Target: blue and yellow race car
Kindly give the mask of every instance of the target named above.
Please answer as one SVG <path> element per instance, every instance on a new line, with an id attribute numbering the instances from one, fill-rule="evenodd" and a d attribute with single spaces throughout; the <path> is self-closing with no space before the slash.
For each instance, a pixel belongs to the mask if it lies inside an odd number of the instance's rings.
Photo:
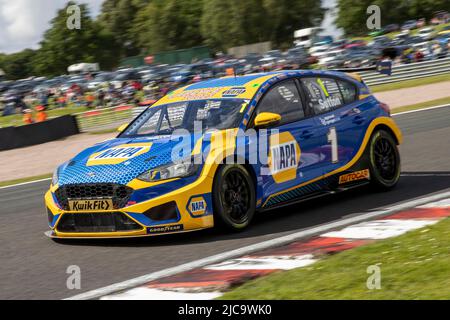
<path id="1" fill-rule="evenodd" d="M 55 238 L 129 237 L 148 236 L 193 231 L 220 225 L 233 230 L 242 230 L 249 225 L 256 212 L 278 208 L 300 201 L 346 190 L 368 184 L 388 190 L 397 184 L 400 174 L 400 158 L 397 146 L 402 142 L 401 132 L 390 115 L 389 108 L 371 95 L 369 89 L 357 75 L 328 71 L 308 71 L 285 71 L 216 79 L 189 85 L 170 93 L 148 108 L 133 121 L 123 127 L 117 138 L 94 145 L 59 167 L 55 172 L 45 200 L 50 228 L 48 235 Z"/>

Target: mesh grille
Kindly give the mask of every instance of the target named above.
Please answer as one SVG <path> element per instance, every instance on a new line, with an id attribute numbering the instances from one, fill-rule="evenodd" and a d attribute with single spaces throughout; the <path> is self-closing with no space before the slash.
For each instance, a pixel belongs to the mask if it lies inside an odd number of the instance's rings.
<path id="1" fill-rule="evenodd" d="M 61 187 L 56 190 L 55 195 L 59 203 L 64 210 L 69 210 L 68 200 L 75 200 L 102 199 L 107 198 L 112 199 L 114 207 L 114 209 L 119 209 L 124 207 L 127 203 L 133 191 L 134 190 L 126 186 L 115 184 L 75 184 L 71 185 L 66 185 Z"/>
<path id="2" fill-rule="evenodd" d="M 133 231 L 144 229 L 138 224 L 121 212 L 102 212 L 100 213 L 78 213 L 74 214 L 70 213 L 63 214 L 58 223 L 57 228 L 58 232 L 69 232 L 80 233 L 97 232 L 95 233 L 108 232 Z"/>

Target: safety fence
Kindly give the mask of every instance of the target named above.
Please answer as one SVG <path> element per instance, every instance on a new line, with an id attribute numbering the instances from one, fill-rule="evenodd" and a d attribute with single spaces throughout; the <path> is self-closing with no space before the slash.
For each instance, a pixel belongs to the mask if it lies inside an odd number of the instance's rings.
<path id="1" fill-rule="evenodd" d="M 93 110 L 75 114 L 77 120 L 78 126 L 81 132 L 107 132 L 112 131 L 120 126 L 125 123 L 130 122 L 133 118 L 133 105 L 122 105 L 120 106 Z"/>
<path id="2" fill-rule="evenodd" d="M 415 63 L 393 66 L 391 76 L 384 75 L 374 71 L 360 72 L 360 74 L 367 85 L 372 86 L 397 82 L 414 79 L 418 79 L 448 73 L 450 73 L 450 57 L 440 59 Z"/>

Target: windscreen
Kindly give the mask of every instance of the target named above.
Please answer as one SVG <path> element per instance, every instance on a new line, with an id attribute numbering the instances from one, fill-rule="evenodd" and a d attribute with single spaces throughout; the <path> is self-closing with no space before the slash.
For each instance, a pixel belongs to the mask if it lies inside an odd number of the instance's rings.
<path id="1" fill-rule="evenodd" d="M 243 115 L 249 101 L 241 99 L 213 99 L 207 100 L 186 101 L 157 106 L 149 108 L 136 119 L 119 137 L 130 137 L 160 135 L 169 135 L 178 129 L 185 129 L 192 133 L 198 128 L 202 130 L 202 133 L 214 129 L 218 130 L 229 129 L 238 127 L 242 120 Z"/>

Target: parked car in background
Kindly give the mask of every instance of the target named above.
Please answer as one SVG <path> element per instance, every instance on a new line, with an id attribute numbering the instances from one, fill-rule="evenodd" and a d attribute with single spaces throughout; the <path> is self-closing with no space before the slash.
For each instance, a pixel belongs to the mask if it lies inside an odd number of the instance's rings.
<path id="1" fill-rule="evenodd" d="M 403 30 L 413 30 L 417 28 L 417 20 L 409 20 L 405 22 L 404 23 L 401 28 Z"/>
<path id="2" fill-rule="evenodd" d="M 98 74 L 95 77 L 87 83 L 87 88 L 90 90 L 95 90 L 99 88 L 100 87 L 107 85 L 109 81 L 110 81 L 114 78 L 115 74 L 111 72 L 102 72 Z"/>
<path id="3" fill-rule="evenodd" d="M 348 42 L 345 46 L 345 47 L 343 48 L 348 49 L 356 47 L 365 47 L 367 45 L 366 41 L 359 39 L 355 40 L 353 40 Z"/>
<path id="4" fill-rule="evenodd" d="M 427 41 L 430 40 L 431 40 L 435 37 L 436 33 L 434 28 L 432 27 L 428 27 L 420 29 L 417 33 L 418 36 Z"/>
<path id="5" fill-rule="evenodd" d="M 304 48 L 300 47 L 294 47 L 296 48 L 292 48 L 287 51 L 285 56 L 289 63 L 295 64 L 299 66 L 301 68 L 307 67 L 309 64 L 309 56 L 307 52 Z"/>
<path id="6" fill-rule="evenodd" d="M 74 86 L 78 86 L 79 87 L 84 91 L 87 87 L 87 81 L 85 77 L 83 76 L 76 76 L 78 77 L 73 77 L 69 79 L 61 85 L 60 89 L 62 92 L 66 92 Z"/>
<path id="7" fill-rule="evenodd" d="M 342 50 L 336 50 L 330 51 L 325 54 L 319 58 L 318 65 L 321 67 L 325 67 L 329 69 L 338 67 L 342 65 L 343 65 L 345 57 L 345 50 L 340 49 Z"/>
<path id="8" fill-rule="evenodd" d="M 443 28 L 438 34 L 441 35 L 450 34 L 450 26 L 447 26 Z"/>
<path id="9" fill-rule="evenodd" d="M 372 41 L 368 43 L 368 46 L 376 48 L 383 48 L 390 45 L 391 40 L 392 39 L 387 36 L 383 35 L 384 36 L 378 36 L 374 38 L 373 39 Z"/>
<path id="10" fill-rule="evenodd" d="M 417 22 L 417 28 L 422 28 L 426 26 L 426 19 L 424 18 L 420 18 L 422 19 L 418 19 Z"/>
<path id="11" fill-rule="evenodd" d="M 116 89 L 121 88 L 122 88 L 123 84 L 127 82 L 128 81 L 137 81 L 141 80 L 141 77 L 138 72 L 137 73 L 134 69 L 128 68 L 130 69 L 124 69 L 117 71 L 116 75 L 115 76 L 112 80 L 111 82 Z"/>
<path id="12" fill-rule="evenodd" d="M 432 25 L 436 25 L 443 24 L 450 22 L 450 14 L 446 11 L 437 11 L 433 13 L 433 16 L 430 22 Z"/>

